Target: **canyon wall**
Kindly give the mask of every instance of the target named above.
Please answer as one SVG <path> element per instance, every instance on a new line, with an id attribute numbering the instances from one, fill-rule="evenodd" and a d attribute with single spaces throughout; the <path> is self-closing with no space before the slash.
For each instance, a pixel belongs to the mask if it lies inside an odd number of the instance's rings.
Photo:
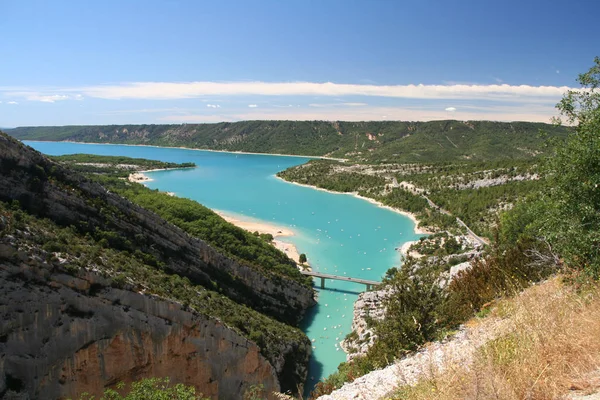
<path id="1" fill-rule="evenodd" d="M 94 273 L 84 272 L 78 276 L 65 274 L 52 266 L 6 244 L 0 244 L 0 318 L 3 322 L 0 339 L 0 394 L 22 399 L 75 397 L 84 392 L 97 395 L 106 387 L 147 377 L 170 377 L 172 381 L 193 385 L 204 395 L 212 398 L 229 399 L 241 398 L 244 391 L 254 384 L 263 384 L 266 390 L 279 391 L 278 371 L 262 356 L 257 346 L 215 319 L 186 310 L 176 303 L 110 286 L 111 281 Z"/>

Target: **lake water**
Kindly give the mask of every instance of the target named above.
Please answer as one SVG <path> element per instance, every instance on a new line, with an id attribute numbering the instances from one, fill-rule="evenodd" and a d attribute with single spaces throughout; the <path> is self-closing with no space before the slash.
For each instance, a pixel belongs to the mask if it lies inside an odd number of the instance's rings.
<path id="1" fill-rule="evenodd" d="M 81 153 L 127 156 L 173 162 L 194 162 L 199 167 L 192 169 L 157 171 L 146 174 L 153 179 L 147 186 L 198 201 L 206 206 L 241 218 L 256 219 L 287 227 L 295 232 L 295 236 L 284 238 L 295 245 L 301 253 L 305 253 L 314 271 L 379 281 L 388 269 L 400 264 L 400 255 L 395 249 L 407 241 L 416 240 L 421 236 L 414 233 L 414 224 L 409 218 L 350 195 L 335 194 L 288 183 L 274 177 L 278 171 L 307 162 L 309 158 L 215 152 L 168 148 L 116 145 L 105 145 L 52 142 L 26 142 L 31 147 L 50 155 Z M 338 344 L 350 332 L 353 313 L 353 304 L 359 292 L 365 289 L 365 285 L 348 282 L 326 280 L 326 290 L 318 290 L 318 305 L 309 311 L 302 327 L 313 343 L 313 355 L 310 365 L 308 387 L 335 371 L 339 363 L 345 361 L 345 354 Z"/>

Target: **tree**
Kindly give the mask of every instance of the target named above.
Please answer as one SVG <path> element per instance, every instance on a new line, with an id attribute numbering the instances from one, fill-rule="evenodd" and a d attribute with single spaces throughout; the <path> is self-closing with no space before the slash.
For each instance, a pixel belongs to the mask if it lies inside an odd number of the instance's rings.
<path id="1" fill-rule="evenodd" d="M 544 204 L 536 224 L 539 231 L 565 261 L 570 266 L 584 270 L 596 278 L 600 277 L 600 93 L 600 58 L 596 57 L 594 61 L 595 65 L 586 73 L 579 75 L 577 81 L 582 85 L 581 89 L 568 91 L 557 106 L 567 123 L 575 125 L 574 131 L 563 144 L 556 146 L 555 153 L 548 161 L 546 167 L 547 186 L 541 200 Z"/>
<path id="2" fill-rule="evenodd" d="M 307 262 L 307 258 L 306 254 L 303 253 L 299 255 L 299 261 L 302 265 L 303 264 Z"/>

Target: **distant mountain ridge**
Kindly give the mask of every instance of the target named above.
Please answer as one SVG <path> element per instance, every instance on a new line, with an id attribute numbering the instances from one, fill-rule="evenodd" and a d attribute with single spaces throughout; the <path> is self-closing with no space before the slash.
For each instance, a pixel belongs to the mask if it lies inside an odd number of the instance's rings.
<path id="1" fill-rule="evenodd" d="M 544 147 L 545 139 L 538 134 L 543 131 L 551 138 L 565 138 L 570 128 L 541 123 L 521 122 L 466 121 L 446 120 L 425 122 L 381 121 L 377 122 L 309 121 L 246 121 L 230 123 L 165 125 L 108 125 L 86 126 L 20 127 L 5 131 L 19 140 L 62 141 L 149 145 L 217 150 L 348 158 L 358 161 L 381 162 L 423 162 L 471 160 L 524 159 L 533 157 L 545 151 Z"/>

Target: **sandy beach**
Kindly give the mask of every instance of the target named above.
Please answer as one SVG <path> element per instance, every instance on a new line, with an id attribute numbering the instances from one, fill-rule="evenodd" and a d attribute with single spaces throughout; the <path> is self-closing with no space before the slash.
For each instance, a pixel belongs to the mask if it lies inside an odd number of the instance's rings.
<path id="1" fill-rule="evenodd" d="M 254 220 L 247 220 L 232 216 L 218 210 L 212 210 L 228 222 L 252 233 L 257 232 L 264 234 L 270 234 L 274 237 L 273 244 L 276 248 L 283 252 L 294 261 L 299 264 L 299 268 L 302 268 L 299 263 L 299 258 L 300 254 L 295 245 L 278 239 L 278 237 L 285 237 L 294 236 L 294 232 L 289 229 L 262 221 Z M 158 171 L 167 169 L 154 169 L 156 170 L 140 171 L 130 174 L 128 178 L 129 181 L 143 184 L 153 180 L 143 173 L 147 172 Z M 177 195 L 172 192 L 165 192 L 171 196 Z M 310 269 L 308 262 L 304 264 Z"/>
<path id="2" fill-rule="evenodd" d="M 271 234 L 275 238 L 273 241 L 273 245 L 284 253 L 293 260 L 298 263 L 300 254 L 295 246 L 296 245 L 276 239 L 279 237 L 285 237 L 294 236 L 294 232 L 289 229 L 259 220 L 245 220 L 238 217 L 234 217 L 218 210 L 212 210 L 215 212 L 228 222 L 252 233 L 257 232 L 264 234 Z"/>
<path id="3" fill-rule="evenodd" d="M 147 176 L 145 173 L 149 172 L 162 171 L 182 169 L 197 168 L 195 167 L 182 167 L 178 168 L 161 168 L 146 170 L 141 170 L 130 174 L 128 178 L 129 181 L 132 182 L 140 183 L 153 181 L 153 179 Z M 171 196 L 171 192 L 168 192 Z"/>
<path id="4" fill-rule="evenodd" d="M 313 189 L 318 190 L 324 191 L 332 194 L 345 195 L 351 195 L 355 197 L 369 202 L 379 207 L 384 208 L 397 213 L 405 216 L 411 219 L 415 223 L 414 229 L 415 234 L 431 234 L 433 233 L 423 228 L 419 227 L 419 222 L 414 214 L 406 211 L 401 210 L 382 204 L 382 203 L 370 198 L 362 196 L 355 192 L 337 192 L 317 187 L 316 186 L 287 181 L 281 178 L 276 175 L 273 175 L 278 179 L 284 182 Z"/>
<path id="5" fill-rule="evenodd" d="M 419 242 L 417 241 L 410 241 L 405 243 L 400 247 L 399 251 L 401 258 L 401 260 L 407 256 L 411 256 L 415 258 L 419 258 L 423 256 L 419 253 L 415 251 L 413 251 L 409 253 L 409 248 L 414 244 Z"/>

